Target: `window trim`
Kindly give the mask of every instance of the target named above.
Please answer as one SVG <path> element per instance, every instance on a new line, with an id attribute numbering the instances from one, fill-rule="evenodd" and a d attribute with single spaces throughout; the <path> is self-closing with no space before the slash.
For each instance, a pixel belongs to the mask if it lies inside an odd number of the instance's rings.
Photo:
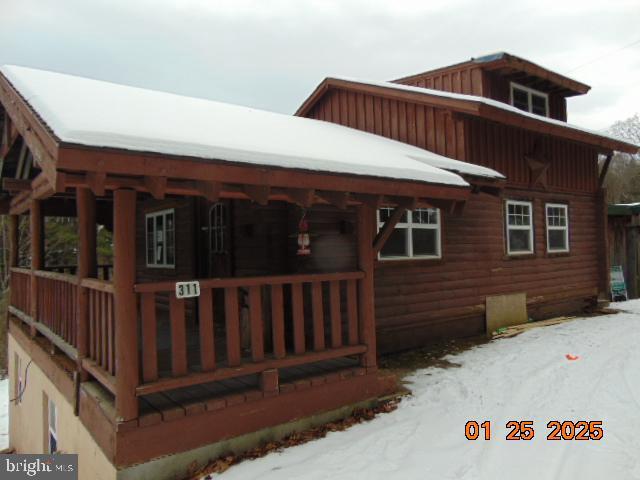
<path id="1" fill-rule="evenodd" d="M 176 217 L 174 208 L 145 213 L 145 262 L 147 268 L 168 268 L 175 269 L 176 251 L 175 232 L 176 234 Z M 149 251 L 149 237 L 148 222 L 149 218 L 154 218 L 154 245 L 155 243 L 155 218 L 160 216 L 165 216 L 164 225 L 164 242 L 165 248 L 163 253 L 164 261 L 163 263 L 149 263 L 148 253 Z M 173 254 L 174 262 L 172 263 L 167 263 L 166 260 L 167 256 L 166 227 L 166 216 L 172 213 L 174 225 L 173 230 L 174 239 L 173 243 L 174 255 Z"/>
<path id="2" fill-rule="evenodd" d="M 57 431 L 58 429 L 58 412 L 57 407 L 51 398 L 47 397 L 47 449 L 49 454 L 53 454 L 59 451 L 59 439 Z M 55 413 L 54 425 L 52 429 L 51 420 L 51 416 L 52 406 Z M 51 440 L 52 436 L 55 440 L 56 444 L 56 450 L 52 452 L 51 444 Z"/>
<path id="3" fill-rule="evenodd" d="M 14 354 L 14 369 L 15 379 L 14 390 L 15 406 L 21 405 L 22 401 L 23 379 L 22 374 L 22 360 L 16 351 Z"/>
<path id="4" fill-rule="evenodd" d="M 442 246 L 441 242 L 442 232 L 442 221 L 441 219 L 442 213 L 441 209 L 435 208 L 416 208 L 416 210 L 437 210 L 437 223 L 433 224 L 413 224 L 413 210 L 406 210 L 407 216 L 407 222 L 398 222 L 394 228 L 403 228 L 407 230 L 406 242 L 407 256 L 382 256 L 382 250 L 378 251 L 377 259 L 382 262 L 389 261 L 403 261 L 437 259 L 442 259 Z M 421 229 L 436 230 L 436 243 L 437 255 L 413 255 L 413 238 L 411 233 L 414 228 Z M 377 232 L 383 228 L 385 222 L 381 222 L 380 217 L 380 210 L 383 208 L 389 208 L 393 209 L 396 207 L 383 206 L 376 210 Z"/>
<path id="5" fill-rule="evenodd" d="M 545 100 L 545 108 L 546 112 L 544 116 L 546 117 L 550 117 L 549 100 L 549 96 L 548 94 L 535 89 L 530 88 L 512 81 L 510 84 L 510 104 L 516 108 L 514 104 L 514 89 L 518 89 L 523 91 L 527 93 L 528 99 L 528 112 L 533 113 L 533 109 L 532 94 L 534 94 L 544 98 Z"/>
<path id="6" fill-rule="evenodd" d="M 535 243 L 534 227 L 535 223 L 533 205 L 533 201 L 519 200 L 512 200 L 506 199 L 504 213 L 507 255 L 512 256 L 530 255 L 535 254 Z M 527 227 L 523 228 L 525 226 L 515 225 L 509 225 L 509 205 L 523 205 L 529 207 L 531 224 Z M 522 251 L 511 251 L 509 231 L 511 230 L 529 230 L 529 234 L 530 250 Z"/>
<path id="7" fill-rule="evenodd" d="M 560 203 L 545 203 L 545 211 L 546 233 L 546 237 L 547 253 L 566 253 L 570 252 L 569 221 L 569 213 L 568 204 Z M 549 220 L 548 207 L 564 209 L 566 221 L 566 225 L 564 227 L 560 226 L 553 226 L 549 225 Z M 553 230 L 565 232 L 565 238 L 566 248 L 562 249 L 551 249 L 549 242 L 549 232 Z"/>

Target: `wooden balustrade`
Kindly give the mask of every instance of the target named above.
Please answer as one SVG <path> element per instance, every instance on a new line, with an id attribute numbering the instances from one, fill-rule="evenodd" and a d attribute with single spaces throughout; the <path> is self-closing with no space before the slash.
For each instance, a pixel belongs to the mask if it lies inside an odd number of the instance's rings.
<path id="1" fill-rule="evenodd" d="M 10 304 L 11 306 L 28 315 L 30 311 L 31 299 L 31 288 L 30 284 L 31 280 L 31 272 L 29 269 L 17 268 L 15 267 L 11 269 L 11 279 L 10 277 L 11 293 Z"/>
<path id="2" fill-rule="evenodd" d="M 77 332 L 76 324 L 77 278 L 71 275 L 42 271 L 35 271 L 37 290 L 37 314 L 34 320 L 44 325 L 52 332 L 61 338 L 68 344 L 74 347 L 77 346 L 76 338 Z"/>
<path id="3" fill-rule="evenodd" d="M 201 280 L 197 307 L 187 308 L 186 301 L 175 297 L 175 284 L 171 282 L 138 284 L 134 288 L 140 296 L 140 316 L 142 339 L 142 384 L 137 389 L 138 396 L 175 388 L 261 372 L 269 369 L 289 367 L 338 357 L 363 354 L 368 348 L 359 341 L 358 284 L 365 277 L 363 272 L 346 272 L 342 273 L 215 279 Z M 158 326 L 161 321 L 169 323 L 170 345 L 161 345 Z M 163 346 L 167 349 L 169 367 L 163 371 L 161 363 Z M 198 345 L 190 350 L 187 338 L 198 339 Z M 194 311 L 198 321 L 188 321 L 188 311 Z M 188 324 L 197 331 L 197 335 L 188 337 Z M 168 312 L 164 312 L 162 308 L 168 295 Z M 197 352 L 197 357 L 189 354 Z"/>
<path id="4" fill-rule="evenodd" d="M 78 266 L 76 265 L 57 265 L 55 266 L 47 266 L 45 270 L 59 273 L 63 273 L 72 275 L 76 275 Z M 97 266 L 98 278 L 102 280 L 108 281 L 112 279 L 113 271 L 113 265 L 104 264 Z"/>
<path id="5" fill-rule="evenodd" d="M 115 386 L 114 379 L 116 371 L 115 358 L 115 326 L 114 303 L 114 289 L 111 283 L 95 279 L 83 279 L 80 286 L 87 291 L 87 314 L 86 325 L 88 330 L 87 335 L 87 350 L 83 365 L 94 377 L 110 390 L 114 391 Z"/>

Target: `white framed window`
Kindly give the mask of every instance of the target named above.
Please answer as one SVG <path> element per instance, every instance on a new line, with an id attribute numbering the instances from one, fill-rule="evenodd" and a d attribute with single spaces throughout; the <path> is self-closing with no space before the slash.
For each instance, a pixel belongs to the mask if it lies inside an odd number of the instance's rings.
<path id="1" fill-rule="evenodd" d="M 510 255 L 530 254 L 534 252 L 533 217 L 533 210 L 531 202 L 526 201 L 506 200 L 506 221 L 507 243 L 507 253 Z"/>
<path id="2" fill-rule="evenodd" d="M 51 399 L 48 399 L 48 453 L 53 454 L 58 451 L 57 416 L 57 408 Z"/>
<path id="3" fill-rule="evenodd" d="M 20 356 L 16 352 L 14 355 L 14 370 L 15 386 L 14 391 L 15 405 L 19 405 L 22 401 L 22 397 L 24 381 L 22 375 L 22 364 Z"/>
<path id="4" fill-rule="evenodd" d="M 569 229 L 568 206 L 565 204 L 548 203 L 545 205 L 547 232 L 547 252 L 569 252 Z"/>
<path id="5" fill-rule="evenodd" d="M 549 105 L 548 94 L 511 82 L 510 87 L 510 99 L 512 105 L 521 110 L 544 116 L 549 116 Z"/>
<path id="6" fill-rule="evenodd" d="M 173 209 L 170 209 L 146 214 L 146 240 L 147 262 L 147 267 L 175 268 L 175 214 Z"/>
<path id="7" fill-rule="evenodd" d="M 405 212 L 389 237 L 379 254 L 379 259 L 441 258 L 441 231 L 440 210 L 428 208 Z M 378 210 L 378 231 L 382 228 L 387 219 L 392 215 L 395 209 L 390 207 L 384 207 Z"/>

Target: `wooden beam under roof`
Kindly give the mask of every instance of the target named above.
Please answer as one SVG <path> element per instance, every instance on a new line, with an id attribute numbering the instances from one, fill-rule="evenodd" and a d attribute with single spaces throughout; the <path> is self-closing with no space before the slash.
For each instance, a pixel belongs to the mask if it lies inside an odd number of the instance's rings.
<path id="1" fill-rule="evenodd" d="M 340 209 L 343 210 L 347 208 L 350 197 L 348 192 L 322 191 L 317 191 L 316 196 L 324 200 L 328 203 L 335 206 Z"/>
<path id="2" fill-rule="evenodd" d="M 301 189 L 289 188 L 284 190 L 289 198 L 290 198 L 292 202 L 297 204 L 302 207 L 307 208 L 311 207 L 314 201 L 315 195 L 315 190 L 311 189 Z"/>
<path id="3" fill-rule="evenodd" d="M 45 175 L 53 188 L 56 186 L 58 141 L 21 96 L 4 76 L 0 73 L 0 102 L 4 106 L 6 114 L 27 145 L 36 163 Z"/>

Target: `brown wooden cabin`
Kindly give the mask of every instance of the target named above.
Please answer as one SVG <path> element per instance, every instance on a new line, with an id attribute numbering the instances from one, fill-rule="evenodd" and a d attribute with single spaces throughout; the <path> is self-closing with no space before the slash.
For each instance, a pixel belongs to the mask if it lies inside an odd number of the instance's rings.
<path id="1" fill-rule="evenodd" d="M 636 299 L 640 294 L 640 257 L 639 253 L 640 245 L 639 241 L 640 227 L 640 204 L 636 203 L 629 204 L 612 204 L 608 206 L 608 241 L 610 266 L 622 266 L 625 281 L 628 299 Z"/>
<path id="2" fill-rule="evenodd" d="M 261 128 L 285 122 L 293 130 L 274 129 L 275 148 L 289 141 L 287 135 L 308 135 L 283 156 L 270 151 L 249 162 L 242 142 L 273 141 L 252 126 L 232 119 L 242 107 L 217 106 L 239 130 L 239 148 L 231 151 L 222 137 L 221 157 L 175 153 L 167 138 L 183 130 L 184 116 L 167 124 L 171 114 L 182 115 L 185 102 L 197 113 L 214 103 L 33 70 L 13 67 L 0 73 L 2 188 L 4 214 L 9 214 L 11 233 L 11 297 L 9 311 L 9 356 L 12 387 L 23 400 L 11 405 L 11 443 L 19 451 L 47 451 L 53 449 L 50 437 L 41 442 L 38 429 L 47 424 L 39 394 L 64 404 L 79 417 L 64 417 L 64 409 L 58 404 L 56 443 L 62 450 L 78 452 L 96 443 L 96 449 L 81 453 L 80 464 L 88 478 L 100 469 L 87 467 L 83 460 L 102 458 L 114 471 L 270 427 L 374 398 L 382 391 L 377 376 L 374 300 L 374 261 L 402 215 L 411 210 L 434 216 L 434 205 L 454 213 L 472 196 L 497 193 L 503 182 L 501 174 L 472 166 L 467 181 L 448 170 L 464 169 L 465 164 L 442 170 L 419 161 L 455 162 L 415 148 L 326 123 L 246 109 L 243 119 L 264 118 Z M 78 219 L 77 265 L 70 266 L 46 264 L 43 219 L 50 216 Z M 363 174 L 337 170 L 323 171 L 323 150 L 335 136 L 336 142 L 364 157 Z M 314 141 L 315 132 L 329 135 L 309 168 L 275 166 L 273 160 L 297 158 L 298 146 Z M 113 265 L 98 265 L 96 254 L 97 224 L 113 232 Z M 159 145 L 143 146 L 125 126 L 153 125 L 159 116 Z M 177 298 L 176 281 L 199 279 L 200 296 L 188 299 Z M 173 475 L 188 459 L 173 457 L 154 478 Z M 377 164 L 375 175 L 368 175 L 367 155 L 388 155 L 388 165 Z M 20 224 L 27 223 L 30 241 L 26 254 L 20 255 Z M 396 209 L 377 229 L 376 209 L 383 205 Z M 307 233 L 311 254 L 299 255 L 298 235 Z M 123 116 L 121 122 L 109 123 L 110 111 L 121 109 L 136 119 Z M 25 394 L 20 393 L 25 366 L 33 361 Z M 156 97 L 170 106 L 160 114 L 153 109 Z M 132 109 L 126 106 L 132 95 L 147 102 Z M 393 172 L 403 162 L 399 178 L 379 172 Z M 210 122 L 210 133 L 225 126 Z M 123 148 L 119 142 L 135 142 L 132 148 Z M 115 97 L 109 97 L 113 89 L 125 89 Z M 104 136 L 100 127 L 116 128 Z M 19 427 L 29 423 L 30 435 Z M 88 83 L 98 90 L 85 92 Z M 144 118 L 146 108 L 155 112 Z"/>
<path id="3" fill-rule="evenodd" d="M 603 182 L 613 151 L 636 152 L 639 147 L 566 123 L 566 98 L 586 93 L 590 87 L 510 54 L 499 53 L 388 82 L 373 82 L 342 78 L 326 78 L 297 111 L 297 115 L 340 124 L 403 142 L 459 160 L 496 169 L 507 177 L 506 185 L 497 196 L 483 193 L 470 197 L 461 213 L 442 210 L 440 256 L 412 256 L 407 248 L 394 249 L 395 242 L 389 242 L 375 263 L 376 320 L 379 350 L 385 352 L 424 344 L 435 339 L 484 333 L 486 297 L 525 292 L 529 317 L 534 319 L 578 311 L 595 302 L 600 293 L 608 298 L 607 216 Z M 521 223 L 524 212 L 526 229 L 510 228 L 508 222 Z M 607 156 L 602 171 L 598 170 L 598 155 Z M 510 239 L 520 244 L 510 249 Z"/>

